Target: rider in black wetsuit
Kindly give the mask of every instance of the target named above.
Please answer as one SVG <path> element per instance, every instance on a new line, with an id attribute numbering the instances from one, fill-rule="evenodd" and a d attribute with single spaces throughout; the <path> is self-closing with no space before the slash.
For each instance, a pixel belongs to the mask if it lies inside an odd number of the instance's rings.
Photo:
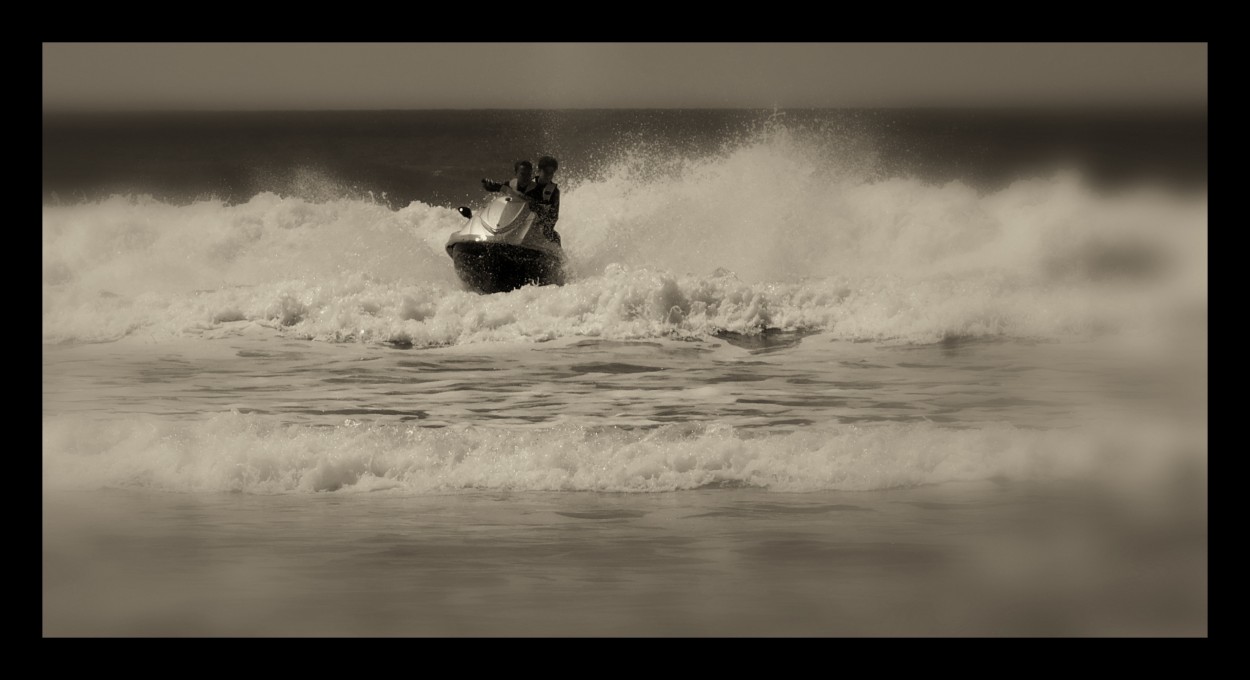
<path id="1" fill-rule="evenodd" d="M 560 246 L 561 238 L 555 230 L 555 226 L 559 218 L 560 198 L 560 191 L 553 179 L 555 173 L 558 169 L 558 161 L 549 155 L 540 158 L 537 165 L 538 173 L 534 188 L 526 192 L 526 196 L 532 196 L 535 200 L 529 204 L 537 214 L 537 222 L 541 229 L 543 234 Z"/>

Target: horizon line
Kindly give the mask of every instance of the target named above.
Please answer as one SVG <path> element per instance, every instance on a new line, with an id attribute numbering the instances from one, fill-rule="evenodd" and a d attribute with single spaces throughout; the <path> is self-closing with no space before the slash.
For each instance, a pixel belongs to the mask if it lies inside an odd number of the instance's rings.
<path id="1" fill-rule="evenodd" d="M 44 107 L 42 114 L 93 113 L 361 113 L 523 111 L 528 112 L 593 112 L 616 111 L 750 111 L 754 112 L 853 111 L 894 111 L 909 110 L 952 111 L 995 110 L 1007 111 L 1098 110 L 1208 110 L 1208 101 L 1153 102 L 1091 102 L 1085 103 L 1059 102 L 1047 104 L 964 104 L 862 105 L 784 107 L 734 106 L 714 107 L 704 106 L 682 107 L 663 106 L 581 107 L 546 108 L 534 107 L 396 107 L 374 108 L 207 108 L 161 107 L 138 108 L 120 107 Z"/>

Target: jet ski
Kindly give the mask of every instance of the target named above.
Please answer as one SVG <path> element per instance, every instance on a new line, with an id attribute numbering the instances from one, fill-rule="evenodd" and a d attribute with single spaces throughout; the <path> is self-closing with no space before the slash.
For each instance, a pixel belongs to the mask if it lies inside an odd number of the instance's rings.
<path id="1" fill-rule="evenodd" d="M 463 228 L 451 235 L 445 247 L 453 262 L 457 275 L 468 288 L 483 294 L 509 291 L 527 285 L 564 285 L 564 255 L 561 247 L 543 235 L 541 229 L 535 226 L 536 216 L 524 200 L 506 194 L 494 200 L 477 214 L 462 206 L 457 209 L 468 221 Z"/>

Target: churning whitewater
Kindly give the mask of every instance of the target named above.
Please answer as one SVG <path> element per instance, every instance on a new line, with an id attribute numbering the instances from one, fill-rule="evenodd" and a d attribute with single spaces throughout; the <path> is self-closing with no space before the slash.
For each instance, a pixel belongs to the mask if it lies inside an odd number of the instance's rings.
<path id="1" fill-rule="evenodd" d="M 184 492 L 288 493 L 374 491 L 423 494 L 467 489 L 641 492 L 740 486 L 786 491 L 867 490 L 952 482 L 1097 476 L 1166 478 L 1173 463 L 1205 467 L 1205 354 L 1175 352 L 1178 333 L 1206 325 L 1206 195 L 1146 184 L 1115 191 L 1098 190 L 1073 169 L 1018 179 L 993 189 L 881 174 L 862 147 L 772 125 L 709 151 L 676 155 L 640 145 L 595 168 L 561 176 L 569 283 L 484 296 L 461 289 L 443 245 L 464 220 L 453 206 L 415 200 L 402 207 L 338 190 L 332 171 L 301 171 L 290 192 L 263 191 L 237 203 L 212 198 L 180 202 L 133 194 L 43 207 L 44 481 L 53 488 L 137 487 Z"/>
<path id="2" fill-rule="evenodd" d="M 703 337 L 726 331 L 750 334 L 766 329 L 817 331 L 845 340 L 923 343 L 954 337 L 1065 339 L 1166 324 L 1206 306 L 1207 199 L 1149 187 L 1107 195 L 1088 188 L 1074 171 L 1018 181 L 1000 190 L 981 192 L 957 182 L 935 185 L 908 178 L 872 178 L 834 155 L 817 155 L 784 128 L 713 154 L 661 164 L 634 152 L 596 174 L 566 178 L 561 230 L 569 235 L 570 284 L 482 297 L 461 289 L 442 246 L 463 221 L 453 208 L 415 202 L 395 211 L 378 201 L 342 198 L 317 201 L 265 192 L 237 205 L 214 199 L 175 205 L 142 196 L 122 196 L 81 204 L 46 205 L 43 210 L 43 339 L 45 343 L 105 342 L 125 337 L 210 337 L 250 323 L 270 327 L 289 337 L 332 342 L 357 341 L 431 347 L 509 340 L 537 342 L 569 337 L 624 339 Z"/>

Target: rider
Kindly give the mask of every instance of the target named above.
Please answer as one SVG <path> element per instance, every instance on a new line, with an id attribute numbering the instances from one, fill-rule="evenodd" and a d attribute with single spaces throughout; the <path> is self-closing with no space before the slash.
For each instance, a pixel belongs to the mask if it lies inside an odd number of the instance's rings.
<path id="1" fill-rule="evenodd" d="M 481 182 L 484 189 L 493 192 L 498 192 L 506 186 L 514 192 L 523 193 L 527 190 L 532 188 L 533 182 L 532 178 L 533 164 L 528 160 L 517 160 L 514 166 L 515 177 L 511 180 L 502 183 L 483 178 Z"/>

